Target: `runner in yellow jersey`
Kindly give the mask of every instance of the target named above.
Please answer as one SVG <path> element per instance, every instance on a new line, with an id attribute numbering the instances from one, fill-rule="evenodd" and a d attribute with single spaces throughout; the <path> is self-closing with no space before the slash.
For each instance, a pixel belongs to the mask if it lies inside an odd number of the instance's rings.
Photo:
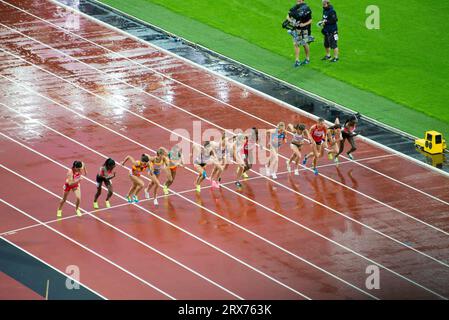
<path id="1" fill-rule="evenodd" d="M 167 156 L 168 153 L 166 149 L 161 146 L 157 151 L 157 152 L 155 157 L 151 157 L 149 162 L 150 166 L 150 173 L 149 178 L 150 176 L 151 181 L 145 190 L 145 196 L 148 200 L 150 197 L 150 190 L 154 187 L 153 194 L 153 199 L 154 205 L 158 205 L 157 195 L 157 191 L 160 186 L 159 176 L 163 168 L 169 168 L 169 160 Z"/>

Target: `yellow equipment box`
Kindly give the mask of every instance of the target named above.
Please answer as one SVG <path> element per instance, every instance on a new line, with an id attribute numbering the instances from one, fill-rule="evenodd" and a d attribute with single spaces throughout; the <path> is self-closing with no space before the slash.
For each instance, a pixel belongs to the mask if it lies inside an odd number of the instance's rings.
<path id="1" fill-rule="evenodd" d="M 423 139 L 419 139 L 415 140 L 415 146 L 426 152 L 430 154 L 439 154 L 443 153 L 446 148 L 447 148 L 446 143 L 441 133 L 434 131 L 427 131 L 425 134 L 425 138 Z"/>

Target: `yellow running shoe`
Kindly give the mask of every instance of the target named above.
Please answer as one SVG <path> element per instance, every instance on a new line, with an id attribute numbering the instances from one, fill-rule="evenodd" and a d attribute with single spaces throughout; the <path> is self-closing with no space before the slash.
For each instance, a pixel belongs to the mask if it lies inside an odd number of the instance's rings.
<path id="1" fill-rule="evenodd" d="M 109 201 L 105 201 L 105 205 L 108 209 L 109 207 L 110 209 L 111 205 Z"/>
<path id="2" fill-rule="evenodd" d="M 332 153 L 328 153 L 328 158 L 329 160 L 333 160 L 333 154 Z"/>
<path id="3" fill-rule="evenodd" d="M 81 213 L 81 211 L 82 210 L 78 209 L 76 211 L 77 216 L 81 217 L 79 216 L 83 215 Z"/>
<path id="4" fill-rule="evenodd" d="M 99 207 L 98 202 L 94 202 L 93 204 L 93 208 L 95 209 L 99 209 Z"/>
<path id="5" fill-rule="evenodd" d="M 248 174 L 246 172 L 244 173 L 243 174 L 243 178 L 247 179 L 248 178 L 249 178 Z"/>
<path id="6" fill-rule="evenodd" d="M 199 192 L 197 193 L 201 192 L 201 186 L 200 185 L 196 185 L 196 192 Z"/>
<path id="7" fill-rule="evenodd" d="M 165 185 L 163 185 L 163 193 L 166 195 L 170 194 L 169 193 L 168 187 Z"/>
<path id="8" fill-rule="evenodd" d="M 57 217 L 62 217 L 62 210 L 57 210 Z"/>

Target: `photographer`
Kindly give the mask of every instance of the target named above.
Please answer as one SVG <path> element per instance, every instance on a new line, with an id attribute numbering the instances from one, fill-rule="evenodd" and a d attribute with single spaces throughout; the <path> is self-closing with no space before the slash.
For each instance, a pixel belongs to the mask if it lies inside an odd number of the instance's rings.
<path id="1" fill-rule="evenodd" d="M 308 43 L 313 41 L 313 37 L 310 36 L 311 32 L 312 12 L 308 5 L 304 3 L 304 0 L 297 0 L 297 4 L 289 10 L 286 21 L 288 21 L 291 27 L 288 33 L 292 35 L 295 52 L 295 62 L 294 66 L 297 67 L 302 65 L 306 65 L 310 63 L 310 49 Z M 300 46 L 304 47 L 306 57 L 304 61 L 300 62 L 299 58 L 300 52 Z"/>
<path id="2" fill-rule="evenodd" d="M 337 62 L 339 59 L 339 51 L 337 43 L 338 39 L 338 31 L 337 22 L 338 20 L 336 12 L 331 4 L 329 0 L 323 0 L 323 18 L 318 24 L 318 26 L 323 27 L 322 32 L 324 36 L 324 43 L 326 54 L 321 60 L 325 61 L 330 60 L 330 62 Z M 331 59 L 330 50 L 332 48 L 334 52 L 334 58 Z"/>

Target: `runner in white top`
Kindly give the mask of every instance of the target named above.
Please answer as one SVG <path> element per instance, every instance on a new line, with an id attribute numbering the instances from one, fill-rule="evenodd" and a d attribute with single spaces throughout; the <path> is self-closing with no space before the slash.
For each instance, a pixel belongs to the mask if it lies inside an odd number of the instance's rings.
<path id="1" fill-rule="evenodd" d="M 199 174 L 195 181 L 196 192 L 202 191 L 200 186 L 203 180 L 207 177 L 206 171 L 205 167 L 209 164 L 215 165 L 213 171 L 217 167 L 220 173 L 222 168 L 212 145 L 210 141 L 206 141 L 203 146 L 198 145 L 194 143 L 193 150 L 193 154 L 197 156 L 194 160 L 194 166 L 198 173 Z M 215 184 L 212 176 L 211 177 L 212 182 L 212 187 L 217 187 L 218 189 L 218 184 Z"/>
<path id="2" fill-rule="evenodd" d="M 291 172 L 291 163 L 294 162 L 296 163 L 296 167 L 294 173 L 295 175 L 299 175 L 299 168 L 301 164 L 300 159 L 301 161 L 301 148 L 305 142 L 310 143 L 310 142 L 307 138 L 309 137 L 309 133 L 304 124 L 297 124 L 294 126 L 288 123 L 287 130 L 294 135 L 290 143 L 290 147 L 293 152 L 290 159 L 286 160 L 286 164 L 288 172 Z"/>
<path id="3" fill-rule="evenodd" d="M 211 143 L 218 158 L 220 165 L 215 167 L 211 175 L 211 179 L 212 187 L 220 187 L 221 177 L 223 171 L 227 169 L 230 163 L 234 162 L 233 150 L 234 146 L 233 137 L 232 136 L 228 137 L 226 136 L 226 132 L 223 132 L 220 142 L 211 141 Z"/>

